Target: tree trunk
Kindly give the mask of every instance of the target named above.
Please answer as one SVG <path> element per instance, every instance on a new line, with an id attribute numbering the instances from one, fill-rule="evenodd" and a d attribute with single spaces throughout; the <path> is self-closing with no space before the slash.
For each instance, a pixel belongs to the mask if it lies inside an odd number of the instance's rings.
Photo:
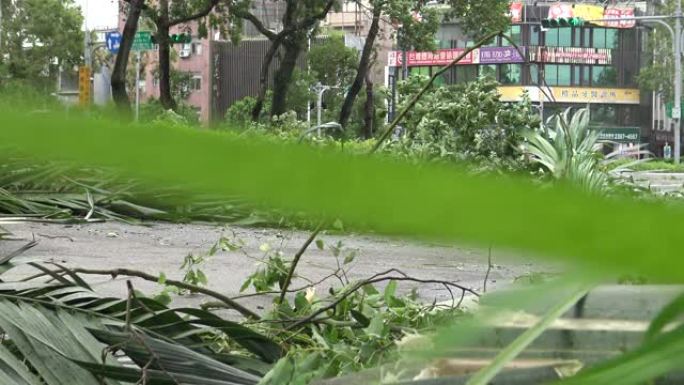
<path id="1" fill-rule="evenodd" d="M 298 57 L 302 49 L 302 43 L 298 38 L 297 40 L 284 43 L 285 50 L 283 59 L 275 75 L 274 82 L 273 98 L 272 101 L 271 116 L 277 116 L 281 115 L 287 111 L 287 95 L 294 71 L 296 67 Z"/>
<path id="2" fill-rule="evenodd" d="M 279 37 L 272 41 L 271 45 L 264 58 L 262 65 L 260 76 L 260 88 L 256 103 L 252 111 L 252 121 L 257 122 L 262 112 L 268 86 L 269 71 L 272 62 L 283 40 Z"/>
<path id="3" fill-rule="evenodd" d="M 132 47 L 140 16 L 144 4 L 144 0 L 131 0 L 129 3 L 129 9 L 122 36 L 121 44 L 116 59 L 111 78 L 112 96 L 120 112 L 127 117 L 131 116 L 131 108 L 126 87 L 126 75 L 130 52 Z"/>
<path id="4" fill-rule="evenodd" d="M 159 80 L 160 102 L 165 109 L 176 110 L 176 105 L 171 92 L 170 76 L 171 68 L 170 58 L 171 44 L 169 36 L 170 25 L 169 12 L 169 0 L 159 0 L 159 19 L 157 25 L 157 34 L 159 65 Z"/>
<path id="5" fill-rule="evenodd" d="M 165 109 L 170 109 L 175 110 L 177 106 L 171 92 L 171 86 L 170 82 L 171 72 L 170 54 L 171 46 L 169 36 L 169 30 L 168 25 L 159 25 L 157 33 L 159 64 L 159 82 L 160 102 Z"/>
<path id="6" fill-rule="evenodd" d="M 375 117 L 374 92 L 374 85 L 369 74 L 367 74 L 366 79 L 366 101 L 364 107 L 364 124 L 363 135 L 365 139 L 370 139 L 373 135 L 373 129 Z"/>
<path id="7" fill-rule="evenodd" d="M 355 100 L 361 90 L 370 66 L 375 41 L 379 31 L 379 24 L 382 11 L 382 7 L 377 4 L 373 11 L 373 18 L 368 32 L 355 78 L 346 96 L 341 109 L 339 119 L 339 123 L 342 127 L 346 126 L 350 118 Z"/>

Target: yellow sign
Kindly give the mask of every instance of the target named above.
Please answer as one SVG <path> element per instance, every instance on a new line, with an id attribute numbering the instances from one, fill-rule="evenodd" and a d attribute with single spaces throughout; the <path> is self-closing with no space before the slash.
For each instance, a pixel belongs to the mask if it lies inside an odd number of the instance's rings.
<path id="1" fill-rule="evenodd" d="M 79 105 L 85 107 L 89 105 L 91 100 L 91 71 L 90 67 L 86 66 L 81 66 L 79 69 Z"/>
<path id="2" fill-rule="evenodd" d="M 511 102 L 521 101 L 523 93 L 527 93 L 532 102 L 540 102 L 540 96 L 544 95 L 544 101 L 548 103 L 556 102 L 561 103 L 578 103 L 585 104 L 589 103 L 608 104 L 633 104 L 638 105 L 640 102 L 640 94 L 638 89 L 606 88 L 570 87 L 542 87 L 528 86 L 524 87 L 516 86 L 507 86 L 498 88 L 499 93 L 502 101 Z"/>
<path id="3" fill-rule="evenodd" d="M 604 19 L 604 8 L 603 6 L 584 4 L 575 4 L 573 10 L 573 16 L 578 18 L 582 18 L 592 24 L 602 26 L 606 24 L 601 21 L 588 21 L 591 20 Z"/>
<path id="4" fill-rule="evenodd" d="M 640 94 L 638 89 L 593 88 L 567 87 L 550 87 L 553 93 L 553 97 L 557 102 L 564 103 L 592 103 L 615 104 L 640 104 Z"/>

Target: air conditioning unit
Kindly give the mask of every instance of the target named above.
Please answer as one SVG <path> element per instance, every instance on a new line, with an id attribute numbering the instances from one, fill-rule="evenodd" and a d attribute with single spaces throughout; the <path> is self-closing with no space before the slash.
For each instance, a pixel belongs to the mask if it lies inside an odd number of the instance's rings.
<path id="1" fill-rule="evenodd" d="M 182 58 L 188 58 L 191 56 L 192 50 L 192 45 L 190 44 L 183 44 L 181 49 L 179 53 L 179 56 Z"/>

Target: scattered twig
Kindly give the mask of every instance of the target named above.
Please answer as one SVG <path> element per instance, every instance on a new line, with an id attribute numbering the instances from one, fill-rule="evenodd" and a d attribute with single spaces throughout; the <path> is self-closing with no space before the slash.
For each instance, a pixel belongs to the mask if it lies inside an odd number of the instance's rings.
<path id="1" fill-rule="evenodd" d="M 294 257 L 289 270 L 286 278 L 282 287 L 278 303 L 282 303 L 288 291 L 288 288 L 290 284 L 295 271 L 300 259 L 305 252 L 321 231 L 325 223 L 324 221 L 321 221 L 307 239 L 297 252 Z"/>
<path id="2" fill-rule="evenodd" d="M 187 290 L 204 294 L 217 299 L 226 304 L 228 308 L 235 310 L 247 318 L 256 320 L 261 319 L 259 315 L 243 306 L 232 299 L 220 293 L 206 288 L 176 280 L 166 279 L 164 282 L 165 285 L 172 286 Z M 74 268 L 73 271 L 78 274 L 97 275 L 108 275 L 114 278 L 120 276 L 137 277 L 149 281 L 159 283 L 160 277 L 156 276 L 140 271 L 122 268 L 109 270 L 105 269 L 96 269 Z"/>
<path id="3" fill-rule="evenodd" d="M 492 267 L 493 267 L 492 262 L 492 247 L 490 246 L 488 250 L 488 266 L 484 280 L 483 287 L 483 292 L 487 293 L 487 286 L 488 280 Z"/>
<path id="4" fill-rule="evenodd" d="M 288 289 L 286 293 L 296 293 L 316 286 L 334 277 L 339 277 L 340 270 L 336 270 L 336 271 L 326 276 L 315 282 L 312 282 L 304 286 L 292 289 Z M 279 294 L 281 293 L 281 291 L 277 291 L 264 291 L 253 293 L 234 296 L 229 298 L 232 300 L 237 300 L 268 295 Z M 210 301 L 212 302 L 207 302 L 201 305 L 201 308 L 205 310 L 215 308 L 226 308 L 225 302 L 221 301 Z"/>
<path id="5" fill-rule="evenodd" d="M 307 317 L 297 320 L 284 320 L 284 322 L 294 322 L 286 327 L 286 331 L 316 320 L 318 316 L 337 307 L 343 301 L 348 297 L 366 285 L 386 281 L 407 281 L 425 284 L 438 284 L 460 289 L 464 298 L 466 292 L 479 296 L 479 294 L 473 290 L 464 286 L 452 282 L 428 279 L 420 279 L 412 277 L 397 269 L 394 268 L 374 275 L 367 279 L 360 281 L 347 290 L 341 293 L 341 295 L 329 304 L 315 311 Z M 392 273 L 399 274 L 399 276 L 387 276 Z"/>

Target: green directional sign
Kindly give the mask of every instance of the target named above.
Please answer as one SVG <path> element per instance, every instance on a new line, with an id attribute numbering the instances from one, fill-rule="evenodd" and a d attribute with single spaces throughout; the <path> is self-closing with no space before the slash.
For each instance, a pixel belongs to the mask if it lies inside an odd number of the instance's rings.
<path id="1" fill-rule="evenodd" d="M 152 37 L 150 31 L 142 31 L 140 32 L 136 32 L 132 48 L 133 51 L 144 51 L 153 49 Z"/>
<path id="2" fill-rule="evenodd" d="M 599 141 L 609 141 L 623 143 L 639 143 L 641 139 L 640 128 L 638 127 L 597 127 L 594 129 L 599 130 Z"/>

